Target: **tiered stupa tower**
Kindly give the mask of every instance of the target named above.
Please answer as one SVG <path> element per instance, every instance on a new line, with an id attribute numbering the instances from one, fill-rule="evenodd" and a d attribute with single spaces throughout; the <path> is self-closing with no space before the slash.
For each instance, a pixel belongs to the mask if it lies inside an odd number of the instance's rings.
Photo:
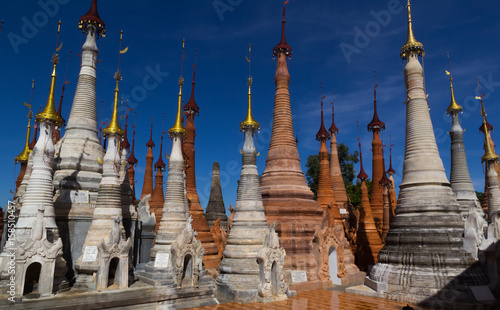
<path id="1" fill-rule="evenodd" d="M 119 124 L 118 116 L 119 84 L 121 77 L 118 61 L 118 69 L 115 74 L 116 86 L 114 92 L 114 105 L 112 117 L 108 126 L 102 131 L 107 141 L 107 148 L 106 153 L 103 159 L 103 173 L 99 188 L 98 198 L 91 225 L 85 239 L 81 253 L 82 253 L 76 262 L 75 267 L 78 272 L 76 284 L 81 287 L 94 287 L 94 282 L 92 278 L 93 273 L 97 272 L 99 268 L 99 262 L 97 257 L 93 260 L 86 257 L 90 251 L 96 250 L 101 238 L 108 242 L 116 217 L 122 218 L 122 196 L 119 171 L 121 165 L 120 142 L 124 134 Z M 124 234 L 123 224 L 120 220 L 120 228 Z M 120 54 L 122 53 L 121 46 L 122 37 L 120 34 Z"/>
<path id="2" fill-rule="evenodd" d="M 201 205 L 196 186 L 195 165 L 195 141 L 196 133 L 194 119 L 199 112 L 199 108 L 194 99 L 197 50 L 195 56 L 195 63 L 193 66 L 193 78 L 190 98 L 183 108 L 184 113 L 186 116 L 186 135 L 183 142 L 183 150 L 186 156 L 186 191 L 189 204 L 190 214 L 193 220 L 192 225 L 194 230 L 198 232 L 197 238 L 202 244 L 205 251 L 203 261 L 207 269 L 215 269 L 220 263 L 220 259 L 218 256 L 218 250 L 213 237 L 210 232 L 210 228 Z"/>
<path id="3" fill-rule="evenodd" d="M 329 129 L 329 133 L 331 134 L 330 148 L 330 172 L 332 183 L 333 188 L 335 195 L 336 202 L 339 209 L 347 209 L 348 199 L 347 193 L 346 191 L 338 156 L 338 149 L 336 135 L 338 134 L 339 130 L 335 124 L 334 104 L 332 99 L 331 105 L 332 107 L 332 124 Z M 333 91 L 332 94 L 333 97 Z"/>
<path id="4" fill-rule="evenodd" d="M 177 237 L 183 230 L 186 225 L 186 221 L 189 217 L 189 208 L 186 194 L 184 165 L 184 161 L 182 153 L 182 139 L 186 133 L 181 120 L 182 104 L 182 88 L 184 81 L 181 68 L 181 75 L 179 79 L 178 109 L 175 123 L 169 130 L 169 135 L 172 140 L 172 148 L 169 160 L 169 168 L 164 202 L 162 215 L 154 246 L 151 250 L 151 258 L 154 263 L 156 257 L 156 253 L 170 253 L 170 247 Z M 182 56 L 184 60 L 184 41 L 183 39 Z"/>
<path id="5" fill-rule="evenodd" d="M 273 50 L 273 54 L 277 59 L 277 65 L 275 77 L 276 91 L 275 95 L 272 134 L 264 172 L 261 179 L 261 189 L 268 225 L 277 220 L 276 230 L 280 236 L 280 244 L 287 253 L 284 268 L 288 270 L 306 270 L 308 281 L 318 281 L 317 270 L 317 262 L 314 256 L 311 242 L 316 229 L 321 224 L 323 211 L 319 204 L 313 198 L 313 194 L 309 188 L 301 168 L 300 159 L 294 135 L 289 90 L 290 75 L 287 67 L 286 58 L 292 56 L 292 48 L 286 43 L 285 36 L 285 7 L 283 7 L 283 15 L 281 41 Z"/>
<path id="6" fill-rule="evenodd" d="M 153 127 L 153 119 L 151 119 L 150 140 L 146 143 L 146 147 L 148 148 L 146 156 L 146 164 L 143 185 L 141 194 L 140 199 L 142 199 L 146 196 L 153 193 L 153 163 L 154 159 L 153 152 L 152 148 L 156 146 L 152 139 Z M 156 215 L 156 210 L 152 210 Z"/>
<path id="7" fill-rule="evenodd" d="M 135 171 L 134 167 L 136 167 L 138 161 L 135 156 L 134 152 L 135 148 L 135 136 L 136 132 L 135 128 L 136 124 L 136 119 L 137 113 L 135 110 L 134 119 L 134 124 L 131 126 L 134 128 L 133 133 L 133 138 L 131 151 L 129 157 L 127 158 L 128 166 L 128 172 L 129 180 L 132 190 L 133 200 L 134 206 L 136 203 L 136 186 L 135 175 Z"/>
<path id="8" fill-rule="evenodd" d="M 450 82 L 451 102 L 447 110 L 448 115 L 451 115 L 452 119 L 452 126 L 450 132 L 449 132 L 451 140 L 451 160 L 450 181 L 451 187 L 458 201 L 464 219 L 467 218 L 469 205 L 473 203 L 480 209 L 480 204 L 477 198 L 475 189 L 472 183 L 467 164 L 463 139 L 464 131 L 459 123 L 458 114 L 462 111 L 462 107 L 458 105 L 455 99 L 453 90 L 452 77 L 451 73 L 447 71 Z"/>
<path id="9" fill-rule="evenodd" d="M 377 255 L 383 245 L 382 244 L 380 236 L 377 230 L 368 196 L 368 190 L 366 184 L 366 180 L 368 176 L 364 170 L 362 156 L 361 144 L 359 141 L 360 157 L 360 171 L 357 177 L 361 180 L 361 209 L 357 232 L 357 242 L 356 265 L 361 269 L 359 270 L 367 271 L 369 267 L 377 262 Z"/>
<path id="10" fill-rule="evenodd" d="M 407 62 L 404 71 L 407 96 L 406 105 L 406 139 L 403 175 L 396 212 L 387 235 L 385 247 L 379 252 L 378 262 L 371 270 L 369 278 L 374 281 L 378 292 L 384 292 L 387 298 L 412 302 L 430 301 L 448 292 L 456 296 L 455 303 L 468 296 L 465 292 L 457 296 L 453 291 L 448 291 L 450 285 L 454 289 L 463 290 L 465 285 L 486 285 L 487 279 L 480 269 L 473 265 L 476 261 L 463 249 L 462 238 L 464 231 L 459 205 L 449 183 L 437 148 L 424 85 L 423 69 L 417 57 L 424 55 L 423 45 L 414 38 L 412 27 L 410 4 L 408 0 L 408 38 L 401 50 L 401 58 Z"/>
<path id="11" fill-rule="evenodd" d="M 486 114 L 482 97 L 481 92 L 479 98 L 481 101 L 481 114 L 483 118 L 483 124 L 481 130 L 485 137 L 484 147 L 485 153 L 481 159 L 482 162 L 485 163 L 485 187 L 489 190 L 484 194 L 488 196 L 487 204 L 488 203 L 486 212 L 489 224 L 494 220 L 493 214 L 500 211 L 500 201 L 499 178 L 496 166 L 498 163 L 499 156 L 495 153 L 494 146 L 491 140 L 490 130 L 486 118 Z M 499 238 L 500 236 L 488 236 Z"/>
<path id="12" fill-rule="evenodd" d="M 367 129 L 373 133 L 372 148 L 372 186 L 370 199 L 370 203 L 374 220 L 376 224 L 382 226 L 383 222 L 383 188 L 379 186 L 379 181 L 381 180 L 384 173 L 382 151 L 382 142 L 380 138 L 380 131 L 385 129 L 385 122 L 380 121 L 377 110 L 376 89 L 378 85 L 377 83 L 374 87 L 374 113 L 372 121 L 367 125 Z"/>
<path id="13" fill-rule="evenodd" d="M 259 252 L 263 246 L 268 229 L 259 183 L 259 178 L 256 163 L 256 151 L 253 136 L 260 127 L 259 123 L 253 119 L 251 107 L 251 90 L 252 78 L 248 77 L 248 109 L 247 116 L 244 121 L 240 123 L 240 131 L 244 132 L 245 138 L 242 153 L 242 170 L 237 192 L 236 208 L 223 259 L 220 266 L 220 273 L 216 281 L 218 287 L 217 294 L 221 297 L 243 303 L 254 302 L 258 300 L 258 291 L 261 280 L 257 260 Z"/>
<path id="14" fill-rule="evenodd" d="M 59 238 L 59 230 L 56 224 L 54 208 L 52 179 L 53 165 L 55 150 L 52 140 L 52 136 L 54 128 L 61 125 L 62 120 L 57 114 L 55 106 L 56 67 L 59 61 L 57 50 L 52 59 L 53 65 L 50 88 L 46 106 L 41 112 L 36 115 L 36 121 L 40 129 L 40 136 L 35 145 L 31 154 L 32 160 L 32 169 L 30 174 L 25 192 L 23 196 L 23 201 L 18 220 L 15 226 L 15 237 L 13 241 L 17 244 L 22 244 L 32 237 L 32 230 L 37 220 L 38 212 L 40 208 L 44 209 L 43 222 L 46 232 L 46 237 L 48 242 L 53 243 Z M 0 257 L 0 270 L 2 270 L 2 278 L 10 279 L 7 271 L 7 265 L 11 259 L 13 247 L 5 246 Z M 59 21 L 57 39 L 59 39 L 59 35 L 61 22 Z M 66 265 L 64 261 L 64 270 Z"/>
<path id="15" fill-rule="evenodd" d="M 216 220 L 220 218 L 220 222 L 219 224 L 221 228 L 228 229 L 228 219 L 223 199 L 221 186 L 220 175 L 220 167 L 218 162 L 214 162 L 212 172 L 212 176 L 211 189 L 209 199 L 206 210 L 206 215 L 207 221 L 210 227 L 214 227 L 213 226 Z"/>
<path id="16" fill-rule="evenodd" d="M 390 198 L 390 194 L 389 190 L 393 186 L 390 179 L 387 176 L 385 169 L 385 165 L 384 150 L 382 151 L 383 163 L 383 176 L 379 182 L 379 186 L 383 188 L 383 223 L 381 236 L 381 240 L 384 245 L 385 243 L 385 237 L 386 237 L 390 227 L 390 221 L 392 217 L 391 212 L 392 212 Z"/>
<path id="17" fill-rule="evenodd" d="M 485 185 L 483 198 L 481 202 L 481 205 L 485 213 L 488 214 L 489 184 L 488 177 L 485 173 Z M 494 129 L 492 125 L 486 120 L 486 126 L 488 133 L 488 142 L 489 140 L 491 150 L 495 153 L 495 144 L 491 136 L 491 133 Z M 478 80 L 478 87 L 480 96 L 479 97 L 481 104 L 481 113 L 486 119 L 486 114 L 482 98 L 485 96 L 481 94 L 481 91 L 479 83 L 479 78 Z M 496 172 L 499 177 L 500 182 L 500 167 L 498 161 L 492 161 Z M 486 173 L 489 169 L 488 165 L 491 163 L 487 160 L 484 164 Z M 478 130 L 484 135 L 485 131 L 482 123 Z M 485 143 L 483 147 L 486 151 L 486 138 L 484 143 Z"/>
<path id="18" fill-rule="evenodd" d="M 66 81 L 68 68 L 69 68 L 69 62 L 71 55 L 71 50 L 69 51 L 68 60 L 66 66 L 66 68 L 63 85 L 62 87 L 61 94 L 57 111 L 57 115 L 62 118 L 62 123 L 60 127 L 56 127 L 54 130 L 53 137 L 53 141 L 55 145 L 59 141 L 61 137 L 61 132 L 62 128 L 65 124 L 65 120 L 62 116 L 62 106 L 64 95 L 65 89 L 65 85 L 71 83 L 68 81 Z"/>
<path id="19" fill-rule="evenodd" d="M 166 166 L 162 159 L 163 135 L 163 131 L 161 137 L 160 152 L 159 157 L 157 161 L 154 165 L 156 170 L 155 181 L 155 186 L 153 192 L 149 201 L 150 208 L 154 211 L 156 218 L 155 234 L 158 230 L 161 219 L 164 201 L 163 180 L 163 173 L 166 168 Z"/>
<path id="20" fill-rule="evenodd" d="M 45 268 L 47 261 L 43 260 L 38 262 L 45 275 L 40 271 L 39 277 L 43 276 L 53 280 L 54 285 L 59 289 L 67 288 L 67 282 L 64 277 L 67 270 L 66 261 L 60 256 L 61 242 L 59 230 L 56 224 L 52 178 L 55 149 L 52 139 L 54 128 L 62 125 L 62 118 L 58 116 L 55 107 L 56 68 L 59 61 L 58 53 L 60 46 L 52 57 L 53 67 L 48 98 L 45 108 L 37 114 L 35 119 L 40 129 L 40 136 L 35 145 L 32 152 L 32 169 L 25 192 L 23 196 L 23 201 L 18 220 L 15 226 L 15 238 L 10 239 L 16 246 L 6 245 L 0 256 L 0 267 L 1 273 L 0 278 L 13 280 L 12 275 L 8 272 L 7 265 L 12 266 L 14 253 L 20 253 L 18 246 L 22 246 L 25 252 L 31 251 L 28 258 L 38 260 L 43 255 L 49 260 L 48 256 L 55 254 L 55 265 L 53 269 Z M 44 248 L 50 248 L 57 243 L 59 247 L 56 253 L 50 253 L 44 252 Z M 44 236 L 43 245 L 38 242 L 30 242 L 40 235 Z M 56 47 L 58 47 L 60 29 L 61 22 L 59 20 L 58 27 Z M 45 231 L 35 230 L 41 224 Z M 23 262 L 15 259 L 16 265 Z M 18 275 L 23 281 L 25 275 Z M 43 291 L 45 288 L 40 288 L 39 292 Z M 42 216 L 39 210 L 44 211 Z M 17 292 L 16 296 L 23 295 Z M 17 273 L 20 270 L 16 266 Z M 41 256 L 32 258 L 37 255 Z"/>
<path id="21" fill-rule="evenodd" d="M 321 206 L 325 210 L 330 203 L 333 207 L 332 208 L 333 215 L 336 220 L 341 220 L 339 209 L 336 207 L 337 205 L 335 194 L 333 188 L 330 172 L 329 153 L 326 144 L 326 140 L 330 139 L 330 134 L 326 129 L 324 125 L 323 110 L 323 101 L 324 97 L 322 95 L 321 102 L 321 123 L 320 128 L 316 136 L 316 140 L 320 141 L 320 145 L 319 156 L 320 162 L 318 182 L 318 187 L 316 200 Z"/>
<path id="22" fill-rule="evenodd" d="M 55 161 L 53 182 L 57 198 L 55 202 L 56 218 L 69 231 L 61 231 L 66 257 L 75 261 L 80 255 L 85 235 L 91 223 L 93 211 L 96 203 L 102 171 L 102 165 L 97 161 L 104 156 L 104 151 L 98 140 L 96 105 L 96 66 L 98 50 L 96 43 L 97 38 L 105 35 L 105 24 L 99 16 L 97 9 L 97 1 L 93 0 L 92 5 L 88 13 L 79 18 L 79 27 L 86 36 L 86 40 L 82 48 L 81 67 L 74 99 L 64 136 L 56 146 L 59 155 Z"/>

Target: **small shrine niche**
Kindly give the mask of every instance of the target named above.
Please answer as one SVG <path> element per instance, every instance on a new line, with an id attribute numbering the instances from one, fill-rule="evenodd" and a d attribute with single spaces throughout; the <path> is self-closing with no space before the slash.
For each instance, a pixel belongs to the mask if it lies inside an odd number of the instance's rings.
<path id="1" fill-rule="evenodd" d="M 189 217 L 186 221 L 186 226 L 183 231 L 171 245 L 172 263 L 172 267 L 174 271 L 176 284 L 177 284 L 178 288 L 189 286 L 198 286 L 200 276 L 203 276 L 205 271 L 202 261 L 204 250 L 199 240 L 197 240 L 191 224 L 193 218 Z"/>
<path id="2" fill-rule="evenodd" d="M 263 247 L 258 254 L 257 263 L 259 264 L 260 276 L 260 283 L 258 292 L 261 302 L 265 302 L 283 300 L 287 299 L 288 284 L 286 282 L 283 266 L 286 255 L 285 251 L 279 244 L 279 237 L 275 230 L 276 222 L 270 225 L 270 232 L 266 235 Z"/>
<path id="3" fill-rule="evenodd" d="M 47 234 L 44 223 L 44 207 L 39 207 L 36 220 L 31 233 L 31 237 L 26 241 L 20 244 L 16 243 L 16 298 L 27 298 L 48 297 L 57 291 L 64 289 L 67 284 L 64 277 L 61 277 L 56 271 L 58 262 L 62 260 L 63 248 L 62 240 L 59 238 L 54 242 L 47 241 Z"/>
<path id="4" fill-rule="evenodd" d="M 118 215 L 113 224 L 113 228 L 110 234 L 109 240 L 106 242 L 102 238 L 97 247 L 98 251 L 99 268 L 97 274 L 97 291 L 101 291 L 115 289 L 126 289 L 128 286 L 129 260 L 129 253 L 132 243 L 131 238 L 125 239 L 122 231 L 120 228 L 121 219 Z"/>

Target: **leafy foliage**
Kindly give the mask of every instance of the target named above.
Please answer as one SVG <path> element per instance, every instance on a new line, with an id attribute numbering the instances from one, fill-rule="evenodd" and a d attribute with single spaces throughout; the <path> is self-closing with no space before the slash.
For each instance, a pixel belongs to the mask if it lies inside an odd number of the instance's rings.
<path id="1" fill-rule="evenodd" d="M 358 180 L 354 185 L 353 182 L 356 177 L 356 172 L 353 165 L 359 162 L 359 154 L 357 150 L 350 154 L 348 145 L 341 143 L 338 146 L 338 150 L 339 162 L 343 179 L 346 186 L 346 190 L 351 202 L 354 206 L 358 206 L 361 198 L 360 191 L 360 186 L 361 184 Z M 306 164 L 307 169 L 306 176 L 309 187 L 314 194 L 314 198 L 316 198 L 318 186 L 319 170 L 320 162 L 318 154 L 308 156 Z M 367 179 L 367 186 L 369 191 L 371 191 L 371 181 Z"/>

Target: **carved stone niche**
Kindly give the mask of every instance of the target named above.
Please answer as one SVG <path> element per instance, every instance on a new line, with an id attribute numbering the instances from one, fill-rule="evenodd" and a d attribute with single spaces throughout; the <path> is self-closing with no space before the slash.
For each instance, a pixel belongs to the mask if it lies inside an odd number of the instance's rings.
<path id="1" fill-rule="evenodd" d="M 16 297 L 21 299 L 26 295 L 44 297 L 50 296 L 57 291 L 61 292 L 70 288 L 64 276 L 67 270 L 65 261 L 62 256 L 63 252 L 63 246 L 62 241 L 59 237 L 54 243 L 47 240 L 46 230 L 44 226 L 44 207 L 39 207 L 36 221 L 33 227 L 30 239 L 20 244 L 16 242 L 16 254 L 15 258 L 16 268 Z"/>
<path id="2" fill-rule="evenodd" d="M 317 228 L 313 240 L 313 248 L 318 264 L 318 276 L 320 280 L 331 280 L 333 284 L 339 285 L 343 285 L 357 282 L 362 283 L 366 275 L 358 269 L 354 263 L 354 256 L 350 249 L 350 244 L 345 236 L 346 230 L 342 222 L 335 219 L 333 214 L 332 207 L 336 207 L 330 204 L 324 211 L 323 218 L 321 226 Z"/>
<path id="3" fill-rule="evenodd" d="M 260 302 L 269 302 L 287 299 L 288 285 L 285 279 L 285 275 L 283 267 L 286 255 L 285 251 L 279 244 L 279 237 L 275 230 L 276 222 L 270 225 L 270 230 L 266 237 L 262 248 L 258 253 L 257 263 L 259 264 L 260 274 L 260 283 L 258 291 Z"/>
<path id="4" fill-rule="evenodd" d="M 204 250 L 199 240 L 197 240 L 191 224 L 192 220 L 191 215 L 186 221 L 186 226 L 181 234 L 176 239 L 171 246 L 172 261 L 171 261 L 175 276 L 175 280 L 178 288 L 189 286 L 194 286 L 198 287 L 200 277 L 204 276 L 205 271 L 202 261 L 204 253 Z"/>
<path id="5" fill-rule="evenodd" d="M 99 268 L 97 274 L 97 291 L 102 291 L 112 289 L 126 289 L 128 286 L 129 260 L 129 253 L 132 243 L 131 237 L 124 241 L 123 233 L 120 227 L 121 218 L 118 215 L 113 224 L 113 229 L 111 230 L 109 239 L 106 243 L 102 237 L 97 247 L 98 249 L 98 256 Z"/>

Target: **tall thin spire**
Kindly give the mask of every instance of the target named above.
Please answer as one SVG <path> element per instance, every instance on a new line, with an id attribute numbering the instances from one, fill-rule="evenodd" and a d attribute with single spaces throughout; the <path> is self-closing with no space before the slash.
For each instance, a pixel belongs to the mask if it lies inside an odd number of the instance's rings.
<path id="1" fill-rule="evenodd" d="M 451 73 L 451 68 L 449 54 L 448 52 L 447 54 L 449 69 L 450 70 L 445 73 L 449 76 L 450 86 L 451 98 L 451 102 L 448 108 L 447 109 L 447 113 L 450 114 L 454 111 L 458 111 L 456 112 L 462 111 L 462 107 L 456 103 L 455 97 L 454 94 L 452 81 L 453 79 Z"/>
<path id="2" fill-rule="evenodd" d="M 120 71 L 120 64 L 121 54 L 125 54 L 128 49 L 128 47 L 123 50 L 121 49 L 123 36 L 123 29 L 120 33 L 120 43 L 118 63 L 118 67 L 114 77 L 116 81 L 115 93 L 114 100 L 114 106 L 111 120 L 109 124 L 103 131 L 103 135 L 116 134 L 123 137 L 124 132 L 121 128 L 119 124 L 118 113 L 119 87 L 119 83 L 122 78 Z"/>
<path id="3" fill-rule="evenodd" d="M 138 160 L 136 158 L 134 153 L 135 147 L 135 139 L 136 129 L 135 131 L 136 121 L 137 111 L 135 111 L 134 118 L 134 124 L 132 124 L 133 130 L 133 138 L 131 151 L 129 156 L 127 160 L 132 166 L 137 164 Z"/>
<path id="4" fill-rule="evenodd" d="M 124 136 L 123 140 L 121 144 L 121 147 L 127 150 L 130 148 L 130 144 L 128 140 L 128 118 L 129 114 L 128 114 L 132 109 L 131 107 L 129 110 L 128 105 L 129 107 L 129 102 L 127 99 L 125 116 L 124 135 L 122 136 Z"/>
<path id="5" fill-rule="evenodd" d="M 293 53 L 292 50 L 291 46 L 288 45 L 285 39 L 285 29 L 286 19 L 285 21 L 286 5 L 288 4 L 289 0 L 284 1 L 283 10 L 283 16 L 282 25 L 281 40 L 279 44 L 274 47 L 273 52 L 273 56 L 276 57 L 281 53 L 285 54 L 287 57 L 291 58 Z"/>
<path id="6" fill-rule="evenodd" d="M 487 124 L 485 114 L 483 114 L 483 132 L 485 136 L 485 152 L 481 159 L 482 162 L 493 160 L 497 160 L 500 158 L 499 157 L 491 147 L 490 138 L 488 132 Z"/>
<path id="7" fill-rule="evenodd" d="M 163 162 L 162 157 L 163 140 L 164 134 L 164 133 L 162 129 L 161 135 L 161 139 L 160 148 L 159 157 L 157 161 L 154 165 L 154 166 L 157 170 L 159 169 L 163 171 L 165 170 L 166 164 Z M 163 113 L 163 121 L 165 117 L 165 113 Z M 163 125 L 162 128 L 163 129 Z"/>
<path id="8" fill-rule="evenodd" d="M 387 173 L 389 173 L 391 175 L 395 174 L 397 172 L 393 169 L 392 162 L 392 146 L 394 146 L 391 142 L 392 142 L 392 138 L 390 134 L 390 142 L 389 147 L 390 155 L 390 165 L 388 171 L 387 169 Z"/>
<path id="9" fill-rule="evenodd" d="M 69 69 L 69 66 L 71 54 L 71 50 L 70 49 L 68 56 L 67 66 L 66 69 L 63 83 L 59 105 L 57 110 L 57 114 L 62 118 L 62 105 L 65 88 L 65 85 L 70 83 L 70 81 L 66 81 L 68 69 Z M 62 125 L 66 124 L 65 123 L 64 117 Z"/>
<path id="10" fill-rule="evenodd" d="M 374 114 L 371 122 L 367 125 L 368 131 L 383 130 L 385 129 L 385 123 L 381 121 L 380 120 L 378 115 L 377 108 L 376 90 L 378 86 L 378 84 L 376 81 L 376 71 L 374 71 L 374 78 L 375 82 L 374 87 Z"/>
<path id="11" fill-rule="evenodd" d="M 142 190 L 141 194 L 140 199 L 142 199 L 149 194 L 152 194 L 154 188 L 153 185 L 153 163 L 154 157 L 152 148 L 156 146 L 152 139 L 153 127 L 153 115 L 151 118 L 151 123 L 150 138 L 146 145 L 147 146 L 146 163 L 144 178 Z M 154 211 L 156 210 L 151 210 Z"/>
<path id="12" fill-rule="evenodd" d="M 191 93 L 190 97 L 187 103 L 184 105 L 183 110 L 186 111 L 191 111 L 195 114 L 199 113 L 199 108 L 194 98 L 195 84 L 196 67 L 197 49 L 195 51 L 195 61 L 193 65 L 193 77 Z"/>
<path id="13" fill-rule="evenodd" d="M 359 122 L 358 124 L 358 135 L 357 140 L 358 138 L 358 144 L 360 152 L 359 151 L 360 157 L 360 171 L 357 177 L 358 178 L 361 180 L 365 180 L 368 179 L 369 176 L 367 174 L 364 170 L 362 155 L 361 142 L 360 143 L 359 132 Z"/>
<path id="14" fill-rule="evenodd" d="M 252 115 L 251 102 L 251 87 L 253 80 L 251 76 L 251 45 L 249 45 L 249 55 L 247 59 L 249 63 L 249 67 L 248 88 L 248 106 L 247 115 L 244 121 L 240 123 L 240 131 L 242 131 L 244 127 L 250 126 L 254 128 L 255 130 L 259 130 L 260 128 L 260 124 L 256 121 L 254 119 Z"/>
<path id="15" fill-rule="evenodd" d="M 46 106 L 41 112 L 36 115 L 36 121 L 40 122 L 45 120 L 53 122 L 56 126 L 60 126 L 62 123 L 62 117 L 58 116 L 55 107 L 55 97 L 56 75 L 56 68 L 59 61 L 59 57 L 57 53 L 62 46 L 58 46 L 58 42 L 60 30 L 61 22 L 59 20 L 58 25 L 57 40 L 55 53 L 52 59 L 53 65 L 53 69 L 51 77 L 51 83 L 50 88 L 49 95 Z"/>
<path id="16" fill-rule="evenodd" d="M 29 146 L 29 141 L 31 128 L 32 110 L 32 104 L 34 85 L 34 78 L 32 81 L 31 95 L 31 99 L 30 104 L 24 103 L 29 109 L 28 118 L 27 132 L 24 149 L 23 150 L 19 155 L 15 157 L 15 163 L 22 162 L 26 162 L 28 161 L 31 150 Z"/>
<path id="17" fill-rule="evenodd" d="M 423 44 L 417 41 L 414 36 L 412 26 L 411 11 L 410 4 L 410 0 L 408 0 L 407 7 L 408 32 L 407 40 L 405 44 L 403 46 L 400 51 L 400 55 L 402 59 L 407 59 L 410 53 L 410 52 L 414 52 L 423 56 L 425 55 L 425 50 L 424 52 Z"/>
<path id="18" fill-rule="evenodd" d="M 178 82 L 179 84 L 178 104 L 177 115 L 176 120 L 173 126 L 169 130 L 170 137 L 171 136 L 176 133 L 180 133 L 184 136 L 186 134 L 186 130 L 183 127 L 181 116 L 182 106 L 181 108 L 182 100 L 182 87 L 184 83 L 184 80 L 182 75 L 183 73 L 184 50 L 185 46 L 185 41 L 183 38 L 182 45 L 182 51 L 181 70 L 181 74 Z"/>
<path id="19" fill-rule="evenodd" d="M 322 95 L 322 81 L 321 83 L 321 101 L 320 99 L 321 105 L 321 123 L 320 128 L 317 134 L 316 135 L 316 140 L 321 141 L 330 139 L 330 135 L 328 131 L 326 129 L 324 125 L 323 108 L 323 99 L 326 97 Z"/>
<path id="20" fill-rule="evenodd" d="M 335 134 L 339 132 L 339 130 L 335 124 L 335 120 L 334 105 L 333 99 L 334 95 L 334 90 L 332 90 L 332 99 L 331 103 L 332 111 L 332 124 L 329 129 L 329 131 L 331 134 Z"/>

